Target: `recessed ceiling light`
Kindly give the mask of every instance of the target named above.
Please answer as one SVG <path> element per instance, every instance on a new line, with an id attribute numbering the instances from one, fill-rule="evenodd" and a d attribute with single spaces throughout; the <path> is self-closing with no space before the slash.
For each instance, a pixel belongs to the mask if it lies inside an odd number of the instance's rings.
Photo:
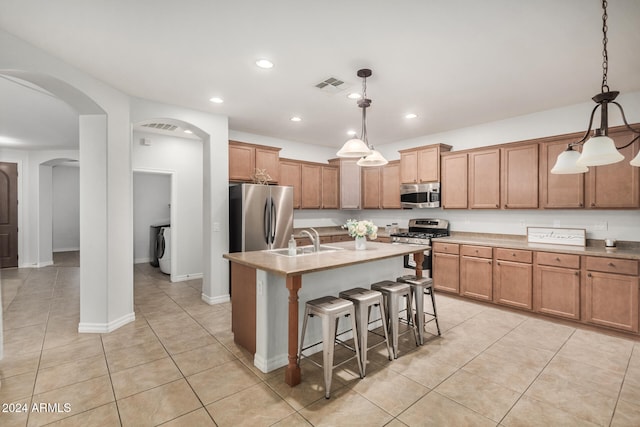
<path id="1" fill-rule="evenodd" d="M 208 100 L 213 103 L 220 104 L 224 102 L 224 100 L 222 98 L 218 97 L 213 97 Z"/>
<path id="2" fill-rule="evenodd" d="M 269 60 L 265 59 L 260 59 L 256 61 L 256 65 L 261 68 L 265 69 L 269 69 L 274 67 L 274 63 Z"/>
<path id="3" fill-rule="evenodd" d="M 290 118 L 290 121 L 295 122 L 301 122 L 302 120 L 302 118 L 298 116 L 294 116 Z"/>
<path id="4" fill-rule="evenodd" d="M 418 117 L 417 114 L 411 113 L 407 114 L 405 116 L 406 119 L 413 119 Z"/>
<path id="5" fill-rule="evenodd" d="M 193 134 L 193 132 L 191 130 L 187 129 L 185 129 L 184 132 L 185 133 L 189 134 Z"/>
<path id="6" fill-rule="evenodd" d="M 359 99 L 361 98 L 361 94 L 357 93 L 350 93 L 346 96 L 350 99 Z"/>
<path id="7" fill-rule="evenodd" d="M 358 133 L 354 130 L 349 130 L 348 132 L 347 130 L 347 135 L 352 136 L 354 136 Z"/>

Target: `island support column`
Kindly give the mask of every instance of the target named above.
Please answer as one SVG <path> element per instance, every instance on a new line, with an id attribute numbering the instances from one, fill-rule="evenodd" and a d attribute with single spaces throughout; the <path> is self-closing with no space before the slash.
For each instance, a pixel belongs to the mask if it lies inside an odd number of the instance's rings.
<path id="1" fill-rule="evenodd" d="M 413 254 L 415 263 L 416 263 L 416 277 L 420 278 L 423 277 L 422 272 L 422 268 L 424 260 L 424 253 L 425 252 L 421 251 Z"/>
<path id="2" fill-rule="evenodd" d="M 285 382 L 292 387 L 298 385 L 301 381 L 301 372 L 297 362 L 298 342 L 298 292 L 301 287 L 301 275 L 287 276 L 286 281 L 286 286 L 289 291 L 288 318 L 288 365 L 285 371 Z"/>

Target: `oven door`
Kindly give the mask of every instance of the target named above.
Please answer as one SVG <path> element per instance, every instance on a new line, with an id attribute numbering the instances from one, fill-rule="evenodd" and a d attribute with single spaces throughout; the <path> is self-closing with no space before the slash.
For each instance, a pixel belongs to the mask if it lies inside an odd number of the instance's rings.
<path id="1" fill-rule="evenodd" d="M 423 277 L 429 278 L 431 277 L 432 261 L 431 254 L 431 250 L 424 250 L 424 260 L 422 265 L 423 273 Z M 416 264 L 413 254 L 409 254 L 404 256 L 404 268 L 415 270 Z"/>

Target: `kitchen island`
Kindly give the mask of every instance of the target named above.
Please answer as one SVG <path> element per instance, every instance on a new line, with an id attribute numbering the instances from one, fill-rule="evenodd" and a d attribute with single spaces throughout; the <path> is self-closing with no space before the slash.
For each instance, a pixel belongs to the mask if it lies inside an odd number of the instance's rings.
<path id="1" fill-rule="evenodd" d="M 422 265 L 424 246 L 401 245 L 368 241 L 366 250 L 355 250 L 354 241 L 330 244 L 335 250 L 289 257 L 268 251 L 260 251 L 224 254 L 231 263 L 232 327 L 235 342 L 254 353 L 254 365 L 265 373 L 286 365 L 285 382 L 292 387 L 300 383 L 300 369 L 297 365 L 298 333 L 306 301 L 325 295 L 337 295 L 340 291 L 356 287 L 369 288 L 372 282 L 394 279 L 403 273 L 402 256 L 413 253 L 418 265 Z M 321 336 L 320 330 L 309 325 L 308 332 L 309 342 Z M 416 275 L 421 276 L 422 270 L 417 270 Z"/>

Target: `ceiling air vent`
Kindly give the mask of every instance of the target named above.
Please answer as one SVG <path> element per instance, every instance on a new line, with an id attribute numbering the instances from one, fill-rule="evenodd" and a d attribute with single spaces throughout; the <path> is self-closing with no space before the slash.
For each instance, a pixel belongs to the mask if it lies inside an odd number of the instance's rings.
<path id="1" fill-rule="evenodd" d="M 347 89 L 351 85 L 344 83 L 346 82 L 342 80 L 334 77 L 330 77 L 320 82 L 314 86 L 324 92 L 332 94 L 342 92 Z"/>
<path id="2" fill-rule="evenodd" d="M 147 123 L 149 124 L 144 124 L 141 126 L 156 129 L 169 131 L 173 131 L 177 129 L 179 127 L 178 126 L 170 124 L 160 123 Z"/>

